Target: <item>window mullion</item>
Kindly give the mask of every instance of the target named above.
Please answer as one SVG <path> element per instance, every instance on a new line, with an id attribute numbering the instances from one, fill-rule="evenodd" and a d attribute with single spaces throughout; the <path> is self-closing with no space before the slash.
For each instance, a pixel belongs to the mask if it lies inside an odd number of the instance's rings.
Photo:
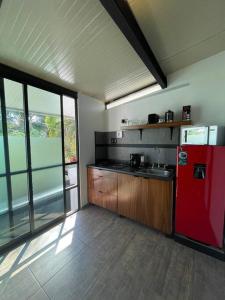
<path id="1" fill-rule="evenodd" d="M 66 190 L 65 173 L 65 158 L 64 137 L 64 123 L 63 106 L 63 95 L 60 95 L 60 100 L 61 118 L 61 132 L 62 150 L 62 157 L 63 169 L 62 167 L 63 175 L 63 188 L 64 206 L 64 213 L 66 214 L 67 209 L 66 204 Z"/>
<path id="2" fill-rule="evenodd" d="M 27 84 L 23 84 L 23 99 L 24 103 L 25 123 L 25 131 L 26 149 L 27 167 L 28 171 L 27 175 L 28 183 L 28 193 L 29 205 L 30 225 L 31 231 L 34 231 L 34 210 L 33 195 L 33 191 L 32 172 L 31 153 L 30 135 L 29 116 L 28 99 Z"/>
<path id="3" fill-rule="evenodd" d="M 8 203 L 9 215 L 10 231 L 12 231 L 14 227 L 13 207 L 12 200 L 13 202 L 12 192 L 12 188 L 10 171 L 10 167 L 9 148 L 8 136 L 7 119 L 6 106 L 5 97 L 4 82 L 3 78 L 0 78 L 0 95 L 1 99 L 2 119 L 3 139 L 4 144 L 5 160 L 6 179 L 7 183 Z"/>
<path id="4" fill-rule="evenodd" d="M 76 152 L 77 158 L 77 173 L 78 195 L 78 210 L 79 210 L 81 206 L 80 199 L 80 165 L 79 148 L 79 134 L 78 125 L 79 127 L 78 118 L 78 103 L 77 94 L 74 100 L 75 102 L 75 112 L 76 132 L 76 148 L 77 154 Z"/>

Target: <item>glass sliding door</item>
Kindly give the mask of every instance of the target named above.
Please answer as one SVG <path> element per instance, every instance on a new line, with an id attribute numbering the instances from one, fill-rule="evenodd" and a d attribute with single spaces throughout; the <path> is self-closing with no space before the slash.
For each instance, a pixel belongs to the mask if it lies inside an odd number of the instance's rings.
<path id="1" fill-rule="evenodd" d="M 30 235 L 51 223 L 79 209 L 78 150 L 76 99 L 66 96 L 59 92 L 55 93 L 12 80 L 0 78 L 0 249 L 4 246 Z"/>
<path id="2" fill-rule="evenodd" d="M 63 167 L 62 144 L 62 135 L 61 112 L 60 96 L 34 87 L 28 86 L 28 97 L 29 119 L 31 153 L 32 178 L 33 186 L 34 223 L 34 228 L 37 228 L 50 222 L 64 214 L 63 178 Z"/>
<path id="3" fill-rule="evenodd" d="M 78 194 L 78 157 L 77 153 L 78 147 L 78 143 L 76 123 L 76 104 L 74 99 L 69 97 L 63 96 L 63 112 L 64 134 L 64 147 L 65 169 L 65 176 L 66 198 L 66 213 L 77 211 L 79 207 Z"/>

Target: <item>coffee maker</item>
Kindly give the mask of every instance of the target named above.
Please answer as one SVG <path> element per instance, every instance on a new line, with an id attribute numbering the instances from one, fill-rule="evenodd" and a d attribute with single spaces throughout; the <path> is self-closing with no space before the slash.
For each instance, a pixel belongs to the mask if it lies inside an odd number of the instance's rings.
<path id="1" fill-rule="evenodd" d="M 130 166 L 134 168 L 138 168 L 143 165 L 144 165 L 144 156 L 143 154 L 133 153 L 131 154 L 130 155 Z"/>

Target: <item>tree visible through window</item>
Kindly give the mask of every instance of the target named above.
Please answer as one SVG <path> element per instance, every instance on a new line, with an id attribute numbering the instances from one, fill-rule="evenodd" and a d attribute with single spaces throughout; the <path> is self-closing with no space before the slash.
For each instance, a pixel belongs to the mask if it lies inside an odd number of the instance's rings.
<path id="1" fill-rule="evenodd" d="M 75 136 L 75 132 L 76 132 L 74 119 L 69 117 L 64 116 L 64 132 L 65 154 L 65 159 L 66 163 L 73 162 L 77 162 L 76 142 Z"/>

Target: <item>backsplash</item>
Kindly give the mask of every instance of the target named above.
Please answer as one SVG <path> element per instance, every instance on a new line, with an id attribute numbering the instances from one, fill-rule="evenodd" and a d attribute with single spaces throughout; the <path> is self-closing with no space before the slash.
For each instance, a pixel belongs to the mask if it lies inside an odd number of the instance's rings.
<path id="1" fill-rule="evenodd" d="M 119 139 L 116 138 L 116 131 L 112 132 L 95 132 L 95 157 L 97 162 L 108 159 L 118 161 L 129 161 L 131 153 L 143 153 L 145 156 L 145 162 L 150 163 L 157 162 L 159 156 L 160 163 L 163 163 L 171 165 L 176 165 L 176 147 L 179 143 L 179 128 L 174 128 L 173 133 L 172 139 L 171 141 L 170 130 L 169 128 L 160 128 L 158 129 L 146 129 L 142 131 L 142 140 L 140 137 L 140 130 L 129 130 L 123 131 L 123 137 Z"/>

